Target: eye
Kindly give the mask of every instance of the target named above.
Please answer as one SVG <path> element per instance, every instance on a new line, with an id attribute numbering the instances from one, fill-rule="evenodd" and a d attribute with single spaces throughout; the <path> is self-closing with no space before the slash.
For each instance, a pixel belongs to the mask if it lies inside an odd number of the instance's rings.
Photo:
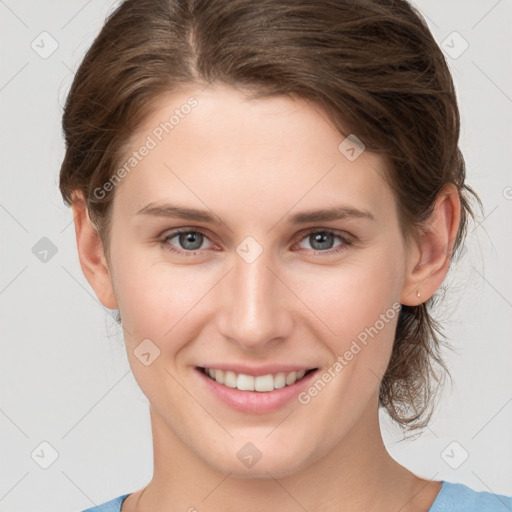
<path id="1" fill-rule="evenodd" d="M 325 230 L 317 228 L 313 228 L 307 232 L 305 236 L 302 236 L 301 241 L 306 240 L 311 244 L 312 250 L 316 253 L 332 254 L 341 252 L 348 249 L 353 243 L 353 242 L 348 235 L 343 235 L 331 230 Z M 342 243 L 338 245 L 335 249 L 331 249 L 335 238 L 340 239 Z"/>
<path id="2" fill-rule="evenodd" d="M 193 230 L 181 228 L 165 235 L 160 244 L 167 250 L 171 252 L 186 256 L 195 256 L 202 250 L 201 247 L 205 239 L 208 239 L 207 235 L 199 230 Z M 312 228 L 305 235 L 301 234 L 300 242 L 308 240 L 315 254 L 332 254 L 339 253 L 349 248 L 353 243 L 350 237 L 344 234 L 343 235 L 331 230 Z M 341 242 L 336 248 L 332 249 L 333 241 L 338 238 Z M 171 243 L 176 237 L 177 242 Z"/>
<path id="3" fill-rule="evenodd" d="M 196 255 L 196 251 L 200 250 L 202 244 L 205 238 L 207 240 L 206 234 L 201 231 L 196 230 L 178 229 L 164 236 L 161 243 L 167 250 L 187 256 L 192 256 Z M 180 248 L 176 249 L 174 245 L 169 242 L 176 237 L 177 239 L 177 243 L 181 246 L 182 250 Z"/>

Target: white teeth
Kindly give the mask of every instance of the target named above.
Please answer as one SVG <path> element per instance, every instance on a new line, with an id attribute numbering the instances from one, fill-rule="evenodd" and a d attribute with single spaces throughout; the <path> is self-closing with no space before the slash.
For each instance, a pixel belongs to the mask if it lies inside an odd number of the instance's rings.
<path id="1" fill-rule="evenodd" d="M 239 390 L 254 391 L 254 377 L 243 374 L 238 374 L 237 381 L 237 387 Z"/>
<path id="2" fill-rule="evenodd" d="M 231 371 L 226 371 L 224 377 L 224 385 L 225 385 L 231 388 L 236 388 L 237 386 L 237 377 L 235 373 Z"/>
<path id="3" fill-rule="evenodd" d="M 274 387 L 275 389 L 279 389 L 285 387 L 286 383 L 286 374 L 283 372 L 279 372 L 281 373 L 277 373 L 274 377 Z"/>
<path id="4" fill-rule="evenodd" d="M 255 378 L 255 390 L 261 392 L 265 392 L 274 390 L 274 379 L 273 375 L 270 374 L 262 376 L 259 376 Z"/>
<path id="5" fill-rule="evenodd" d="M 213 379 L 219 383 L 231 388 L 236 388 L 243 391 L 249 391 L 268 392 L 276 389 L 280 389 L 293 384 L 305 376 L 306 370 L 294 371 L 288 373 L 280 372 L 256 377 L 244 374 L 237 374 L 231 371 L 226 371 L 215 369 L 205 369 L 205 372 Z"/>
<path id="6" fill-rule="evenodd" d="M 295 371 L 286 375 L 286 380 L 285 378 L 286 385 L 290 385 L 294 383 L 297 379 L 297 374 Z"/>
<path id="7" fill-rule="evenodd" d="M 215 370 L 215 377 L 214 377 L 216 381 L 222 384 L 224 383 L 224 371 L 222 370 Z"/>

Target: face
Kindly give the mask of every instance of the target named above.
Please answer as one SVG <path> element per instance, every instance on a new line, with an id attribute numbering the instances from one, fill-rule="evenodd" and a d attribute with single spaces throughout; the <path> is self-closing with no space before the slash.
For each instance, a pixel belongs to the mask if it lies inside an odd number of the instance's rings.
<path id="1" fill-rule="evenodd" d="M 159 436 L 182 444 L 209 467 L 241 476 L 285 475 L 311 465 L 327 454 L 346 449 L 346 440 L 356 432 L 375 436 L 379 384 L 390 357 L 408 257 L 399 226 L 395 199 L 385 178 L 386 164 L 383 158 L 364 150 L 356 159 L 346 139 L 328 121 L 324 113 L 306 102 L 283 97 L 249 100 L 242 93 L 226 87 L 211 86 L 203 90 L 193 87 L 160 98 L 158 105 L 131 140 L 132 150 L 138 152 L 137 162 L 115 188 L 112 220 L 110 269 L 114 291 L 124 327 L 128 357 L 135 378 L 151 404 L 152 419 L 158 422 Z M 321 210 L 337 211 L 340 215 L 314 214 Z"/>

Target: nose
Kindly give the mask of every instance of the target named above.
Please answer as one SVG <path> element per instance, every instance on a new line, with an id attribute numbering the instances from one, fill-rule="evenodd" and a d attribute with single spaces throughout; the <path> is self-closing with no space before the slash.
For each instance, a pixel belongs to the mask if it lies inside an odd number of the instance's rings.
<path id="1" fill-rule="evenodd" d="M 220 334 L 233 343 L 247 351 L 257 351 L 268 345 L 277 343 L 289 337 L 293 327 L 293 316 L 290 309 L 293 305 L 293 293 L 289 290 L 276 271 L 265 251 L 254 261 L 248 262 L 235 253 L 233 268 L 222 282 L 218 291 L 222 296 L 217 295 L 218 305 L 217 317 Z"/>

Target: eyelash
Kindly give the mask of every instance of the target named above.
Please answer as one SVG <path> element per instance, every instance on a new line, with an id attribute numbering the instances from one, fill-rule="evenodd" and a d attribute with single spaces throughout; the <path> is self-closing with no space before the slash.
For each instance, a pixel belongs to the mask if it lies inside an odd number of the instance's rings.
<path id="1" fill-rule="evenodd" d="M 342 235 L 335 231 L 327 229 L 311 228 L 296 241 L 300 242 L 312 234 L 316 233 L 332 235 L 340 239 L 343 243 L 337 248 L 324 251 L 313 250 L 313 255 L 331 255 L 343 252 L 353 245 L 352 239 L 347 236 Z M 171 239 L 180 234 L 197 233 L 202 234 L 205 238 L 209 238 L 204 232 L 198 229 L 177 229 L 166 235 L 161 241 L 161 246 L 165 249 L 173 253 L 186 256 L 195 256 L 202 250 L 196 251 L 184 251 L 178 250 L 168 243 L 168 240 Z"/>

